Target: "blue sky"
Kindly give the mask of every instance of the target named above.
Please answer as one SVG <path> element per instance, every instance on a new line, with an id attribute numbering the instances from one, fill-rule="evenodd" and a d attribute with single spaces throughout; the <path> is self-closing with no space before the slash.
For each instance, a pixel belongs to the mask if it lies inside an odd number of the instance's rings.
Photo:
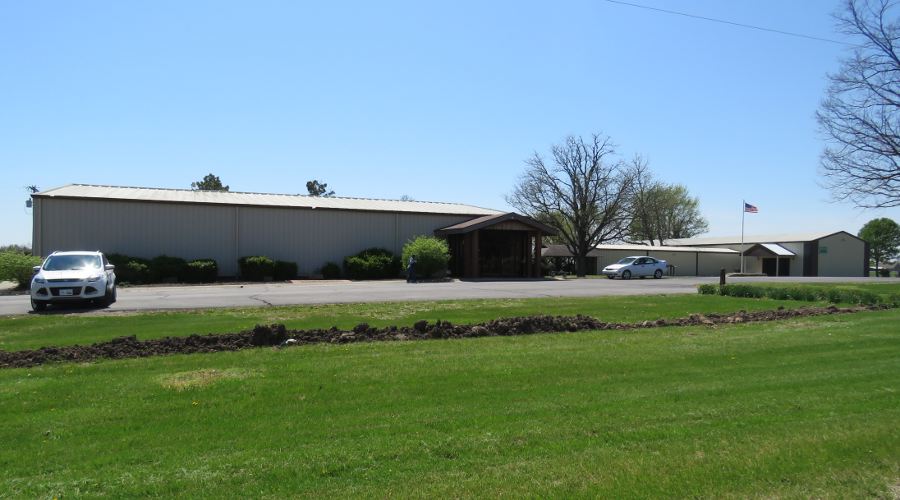
<path id="1" fill-rule="evenodd" d="M 341 196 L 453 201 L 501 209 L 523 167 L 524 159 L 571 134 L 610 134 L 624 159 L 641 153 L 662 180 L 684 184 L 699 198 L 713 237 L 739 233 L 742 198 L 760 207 L 760 214 L 747 216 L 747 234 L 844 229 L 854 233 L 869 219 L 886 215 L 900 221 L 900 210 L 866 211 L 829 201 L 829 193 L 818 186 L 817 164 L 823 145 L 813 117 L 825 87 L 825 74 L 836 69 L 846 47 L 684 18 L 594 0 L 547 2 L 297 2 L 291 1 L 3 2 L 0 7 L 0 163 L 2 170 L 0 244 L 31 242 L 31 215 L 24 207 L 26 184 L 46 189 L 72 183 L 184 188 L 211 171 L 237 191 L 304 193 L 307 179 L 322 179 Z M 837 1 L 639 0 L 643 4 L 835 39 L 832 17 Z"/>

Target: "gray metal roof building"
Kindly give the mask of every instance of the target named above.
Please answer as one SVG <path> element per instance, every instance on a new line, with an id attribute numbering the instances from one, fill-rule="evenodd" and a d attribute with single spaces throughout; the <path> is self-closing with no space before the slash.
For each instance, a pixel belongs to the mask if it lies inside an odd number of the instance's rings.
<path id="1" fill-rule="evenodd" d="M 435 230 L 486 215 L 494 215 L 502 212 L 464 204 L 232 192 L 219 192 L 73 184 L 33 194 L 33 252 L 38 255 L 47 255 L 55 250 L 78 249 L 99 249 L 107 253 L 119 253 L 147 258 L 164 254 L 188 259 L 213 258 L 218 262 L 221 276 L 237 275 L 237 258 L 249 255 L 265 255 L 275 259 L 297 262 L 300 275 L 314 275 L 327 261 L 341 263 L 343 258 L 370 247 L 382 247 L 398 254 L 407 240 L 419 235 L 432 235 Z"/>
<path id="2" fill-rule="evenodd" d="M 800 233 L 769 235 L 746 235 L 742 249 L 740 236 L 712 238 L 698 238 L 671 240 L 667 242 L 673 245 L 712 248 L 726 248 L 744 252 L 744 272 L 783 276 L 828 276 L 841 277 L 868 276 L 869 249 L 867 243 L 846 231 L 828 232 Z"/>

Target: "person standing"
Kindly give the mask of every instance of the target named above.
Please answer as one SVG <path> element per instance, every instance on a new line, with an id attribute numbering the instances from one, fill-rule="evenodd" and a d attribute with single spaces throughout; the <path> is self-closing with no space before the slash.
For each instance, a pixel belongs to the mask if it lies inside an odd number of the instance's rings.
<path id="1" fill-rule="evenodd" d="M 416 283 L 415 274 L 415 270 L 416 260 L 415 255 L 410 255 L 408 260 L 407 271 L 407 283 Z"/>

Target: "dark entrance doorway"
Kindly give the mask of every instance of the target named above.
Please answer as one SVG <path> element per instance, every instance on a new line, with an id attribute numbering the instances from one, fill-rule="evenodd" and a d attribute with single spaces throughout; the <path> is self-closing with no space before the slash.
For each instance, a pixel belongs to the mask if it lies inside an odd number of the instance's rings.
<path id="1" fill-rule="evenodd" d="M 785 258 L 780 259 L 776 258 L 762 258 L 762 272 L 768 276 L 790 276 L 790 260 Z"/>
<path id="2" fill-rule="evenodd" d="M 482 230 L 480 234 L 480 250 L 479 263 L 481 277 L 522 277 L 528 275 L 525 268 L 526 252 L 526 240 L 530 240 L 529 233 L 521 231 Z"/>
<path id="3" fill-rule="evenodd" d="M 435 235 L 447 238 L 451 255 L 449 268 L 452 275 L 465 278 L 508 278 L 537 277 L 541 276 L 541 260 L 542 236 L 556 234 L 555 230 L 530 218 L 512 213 L 506 213 L 482 217 L 437 230 Z"/>

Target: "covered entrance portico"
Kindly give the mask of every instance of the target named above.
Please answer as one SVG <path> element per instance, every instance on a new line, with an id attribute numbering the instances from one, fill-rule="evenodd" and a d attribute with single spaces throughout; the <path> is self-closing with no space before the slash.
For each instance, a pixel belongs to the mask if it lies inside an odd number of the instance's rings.
<path id="1" fill-rule="evenodd" d="M 744 252 L 744 256 L 755 257 L 761 262 L 760 270 L 764 274 L 771 276 L 791 276 L 791 259 L 797 255 L 795 253 L 780 245 L 773 243 L 761 243 L 754 245 Z"/>
<path id="2" fill-rule="evenodd" d="M 542 236 L 556 235 L 556 230 L 531 218 L 514 213 L 506 213 L 481 217 L 455 225 L 436 230 L 434 235 L 448 239 L 451 257 L 449 264 L 451 275 L 464 278 L 517 278 L 541 276 L 541 256 Z"/>

